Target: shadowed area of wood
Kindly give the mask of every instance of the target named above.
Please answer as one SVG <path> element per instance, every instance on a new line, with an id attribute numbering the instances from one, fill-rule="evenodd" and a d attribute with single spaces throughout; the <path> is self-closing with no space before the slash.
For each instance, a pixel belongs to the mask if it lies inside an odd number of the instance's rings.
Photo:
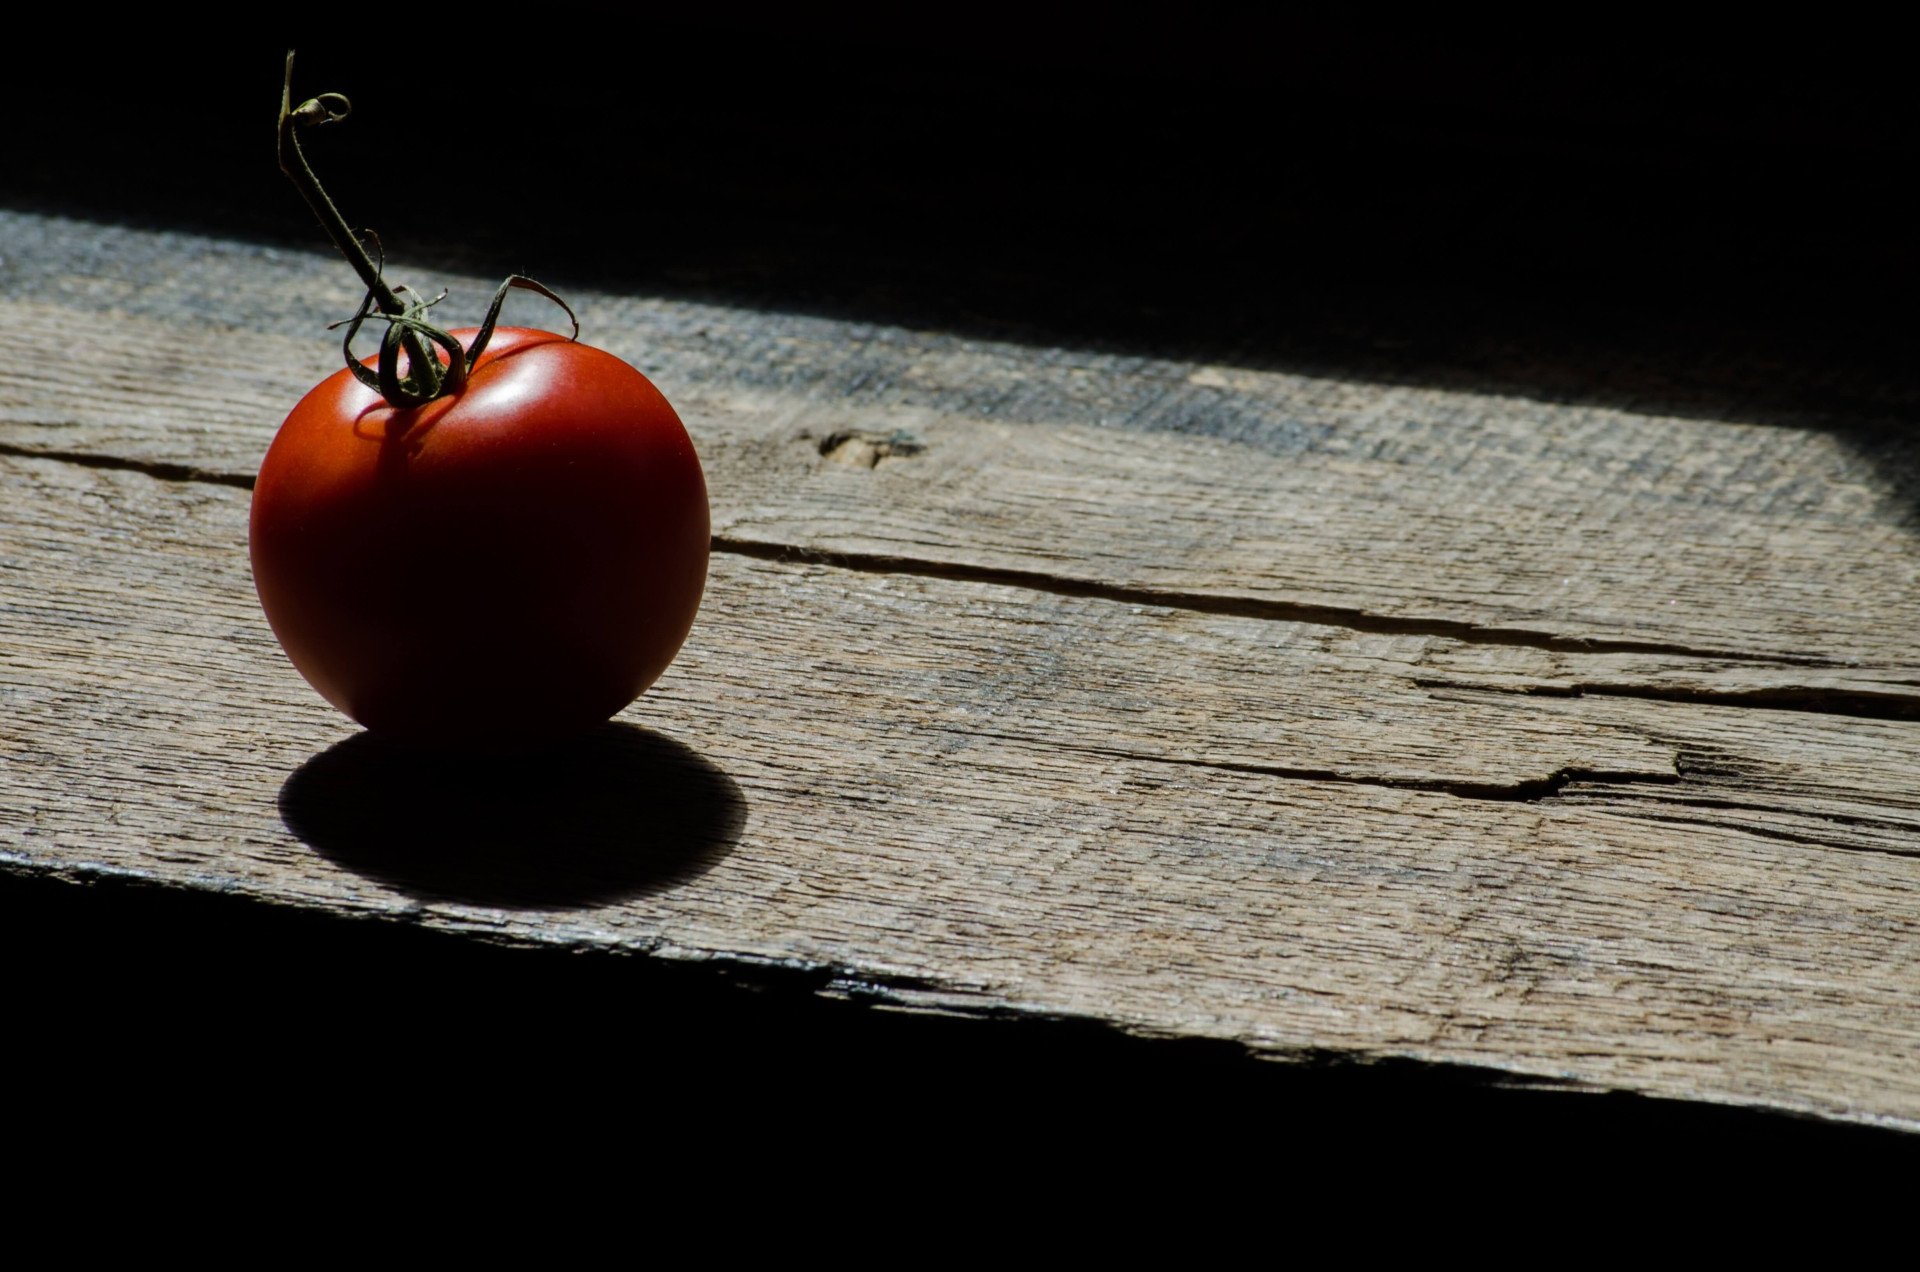
<path id="1" fill-rule="evenodd" d="M 335 864 L 411 896 L 501 908 L 551 910 L 605 905 L 696 879 L 731 851 L 747 821 L 747 800 L 726 773 L 680 742 L 630 724 L 610 722 L 576 743 L 532 756 L 441 759 L 393 747 L 366 733 L 347 739 L 301 765 L 281 788 L 278 805 L 287 828 Z"/>

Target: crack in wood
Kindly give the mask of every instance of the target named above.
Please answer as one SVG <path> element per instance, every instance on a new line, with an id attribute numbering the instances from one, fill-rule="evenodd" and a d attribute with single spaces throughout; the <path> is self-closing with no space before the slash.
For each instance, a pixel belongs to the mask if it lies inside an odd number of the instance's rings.
<path id="1" fill-rule="evenodd" d="M 1432 779 L 1371 777 L 1331 770 L 1158 755 L 1129 750 L 1070 743 L 996 732 L 969 732 L 969 736 L 1149 764 L 1163 764 L 1272 777 L 1291 781 L 1320 782 L 1450 795 L 1458 798 L 1502 802 L 1535 802 L 1554 797 L 1571 783 L 1674 785 L 1682 780 L 1678 773 L 1670 775 L 1640 772 L 1604 771 L 1565 766 L 1542 778 L 1508 783 L 1474 783 Z"/>
<path id="2" fill-rule="evenodd" d="M 1592 683 L 1518 688 L 1449 680 L 1419 678 L 1412 683 L 1424 689 L 1499 694 L 1522 697 L 1538 696 L 1572 698 L 1589 696 L 1802 712 L 1886 720 L 1909 720 L 1920 718 L 1920 696 L 1859 690 L 1843 690 L 1804 686 L 1774 687 L 1739 690 L 1713 690 L 1671 686 Z"/>
<path id="3" fill-rule="evenodd" d="M 255 477 L 251 474 L 236 474 L 159 461 L 139 460 L 88 452 L 58 451 L 0 442 L 0 455 L 23 458 L 69 463 L 90 468 L 138 472 L 161 481 L 209 483 L 249 490 L 254 489 Z"/>
<path id="4" fill-rule="evenodd" d="M 1615 816 L 1627 820 L 1686 826 L 1708 827 L 1816 848 L 1910 860 L 1920 854 L 1914 851 L 1814 836 L 1746 822 L 1732 822 L 1677 816 L 1664 816 L 1635 809 L 1630 811 L 1616 807 L 1598 809 L 1604 815 Z"/>
<path id="5" fill-rule="evenodd" d="M 1581 791 L 1565 797 L 1571 800 L 1581 800 L 1589 794 L 1609 800 L 1624 798 L 1651 798 L 1661 807 L 1696 808 L 1734 812 L 1746 812 L 1804 818 L 1812 816 L 1821 821 L 1837 825 L 1896 833 L 1912 833 L 1916 829 L 1914 823 L 1893 818 L 1877 818 L 1823 809 L 1816 814 L 1785 804 L 1771 804 L 1706 796 L 1684 796 L 1662 795 L 1647 797 L 1622 793 L 1610 788 L 1591 792 Z M 1746 828 L 1747 823 L 1737 823 L 1739 828 Z"/>
<path id="6" fill-rule="evenodd" d="M 979 566 L 894 555 L 837 552 L 715 535 L 713 550 L 768 560 L 809 563 L 862 572 L 906 574 L 1017 587 L 1056 594 L 1282 622 L 1306 623 L 1372 634 L 1427 636 L 1456 640 L 1464 644 L 1513 646 L 1592 654 L 1650 654 L 1783 666 L 1836 667 L 1847 664 L 1815 656 L 1710 649 L 1670 643 L 1568 637 L 1530 629 L 1484 627 L 1456 620 L 1395 618 L 1352 608 L 1306 604 L 1098 582 L 1012 568 Z"/>

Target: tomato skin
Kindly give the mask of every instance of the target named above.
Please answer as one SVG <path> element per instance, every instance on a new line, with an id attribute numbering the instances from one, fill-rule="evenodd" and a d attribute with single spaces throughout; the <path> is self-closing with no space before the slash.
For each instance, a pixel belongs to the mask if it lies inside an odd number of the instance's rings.
<path id="1" fill-rule="evenodd" d="M 703 592 L 711 536 L 706 488 L 694 447 L 672 407 L 644 376 L 614 356 L 548 332 L 499 327 L 458 395 L 397 411 L 343 368 L 311 391 L 287 417 L 262 464 L 253 495 L 249 545 L 256 586 L 269 623 L 295 667 L 328 701 L 377 734 L 433 750 L 510 751 L 536 747 L 599 723 L 629 704 L 664 672 L 689 632 Z"/>

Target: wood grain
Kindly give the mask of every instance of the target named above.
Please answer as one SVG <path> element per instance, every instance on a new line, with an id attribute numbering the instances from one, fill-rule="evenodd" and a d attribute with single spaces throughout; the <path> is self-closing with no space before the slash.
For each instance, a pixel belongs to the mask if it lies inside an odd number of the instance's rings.
<path id="1" fill-rule="evenodd" d="M 1913 531 L 1907 443 L 1864 427 L 1772 428 L 1010 343 L 569 288 L 595 341 L 641 365 L 680 405 L 708 467 L 720 552 L 695 638 L 657 690 L 562 765 L 468 774 L 380 752 L 290 671 L 261 621 L 244 562 L 245 487 L 288 403 L 335 364 L 316 328 L 358 300 L 324 256 L 0 211 L 0 843 L 11 870 L 133 873 L 176 885 L 456 929 L 485 939 L 817 968 L 841 989 L 912 1007 L 1086 1016 L 1145 1033 L 1230 1038 L 1275 1056 L 1419 1057 L 1546 1079 L 1920 1126 L 1920 818 Z M 485 284 L 456 278 L 449 306 L 477 309 Z"/>
<path id="2" fill-rule="evenodd" d="M 784 961 L 822 968 L 860 992 L 911 1005 L 1093 1016 L 1146 1032 L 1233 1038 L 1282 1055 L 1318 1050 L 1482 1064 L 1553 1079 L 1911 1124 L 1920 1120 L 1920 1075 L 1910 1061 L 1920 1028 L 1920 859 L 1788 840 L 1704 818 L 1685 826 L 1646 815 L 1645 791 L 1668 791 L 1672 748 L 1629 721 L 1578 719 L 1592 701 L 1442 693 L 1409 731 L 1408 641 L 1000 586 L 720 556 L 697 635 L 668 678 L 626 718 L 690 750 L 738 795 L 731 840 L 664 889 L 624 860 L 650 851 L 627 817 L 572 828 L 599 843 L 528 845 L 489 883 L 456 851 L 425 860 L 358 852 L 332 829 L 289 830 L 288 788 L 353 765 L 351 730 L 287 668 L 257 612 L 244 562 L 244 491 L 52 461 L 5 460 L 3 789 L 0 831 L 16 869 L 136 872 L 177 883 L 457 928 L 493 939 L 609 946 L 673 957 Z M 1567 765 L 1620 768 L 1620 781 L 1583 780 L 1576 798 L 1471 798 L 1401 783 L 1519 778 Z M 1729 715 L 1847 735 L 1857 721 L 1636 701 L 1671 736 L 1716 733 Z M 1850 798 L 1865 800 L 1879 746 L 1863 745 Z M 1910 753 L 1920 725 L 1873 722 Z M 1305 780 L 1260 767 L 1347 770 Z M 1262 673 L 1238 680 L 1215 673 L 1233 659 Z"/>

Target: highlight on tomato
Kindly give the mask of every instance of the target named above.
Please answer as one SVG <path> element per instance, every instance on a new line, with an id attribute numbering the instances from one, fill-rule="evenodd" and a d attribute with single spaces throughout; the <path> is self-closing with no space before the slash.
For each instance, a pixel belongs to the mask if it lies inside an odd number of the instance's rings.
<path id="1" fill-rule="evenodd" d="M 640 372 L 615 356 L 578 342 L 579 322 L 556 294 L 521 275 L 503 281 L 480 327 L 443 331 L 428 318 L 434 301 L 386 282 L 377 238 L 351 230 L 319 184 L 300 149 L 298 129 L 346 118 L 347 99 L 328 93 L 290 108 L 293 56 L 289 53 L 278 128 L 281 165 L 368 289 L 358 312 L 345 323 L 345 367 L 307 393 L 281 427 L 259 471 L 251 508 L 250 553 L 258 594 L 272 629 L 293 664 L 324 698 L 377 735 L 425 749 L 499 752 L 536 748 L 597 725 L 627 706 L 662 674 L 688 636 L 704 590 L 710 539 L 708 499 L 698 456 L 670 403 Z M 572 335 L 496 325 L 509 290 L 535 291 L 568 309 Z M 354 358 L 353 337 L 369 321 L 387 324 L 376 356 Z"/>

